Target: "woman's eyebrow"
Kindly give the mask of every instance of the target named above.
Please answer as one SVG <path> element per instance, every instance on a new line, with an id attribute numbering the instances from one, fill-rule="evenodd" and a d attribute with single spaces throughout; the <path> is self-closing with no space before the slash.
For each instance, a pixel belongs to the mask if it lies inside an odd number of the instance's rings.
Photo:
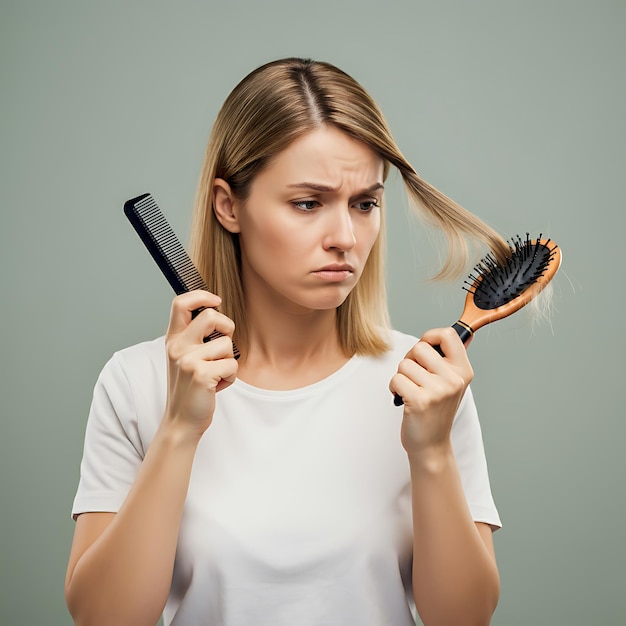
<path id="1" fill-rule="evenodd" d="M 317 183 L 307 182 L 292 184 L 286 186 L 289 188 L 309 189 L 320 192 L 335 192 L 339 190 L 339 187 L 334 187 Z M 358 193 L 362 194 L 371 193 L 378 190 L 384 190 L 384 185 L 381 183 L 376 183 Z"/>

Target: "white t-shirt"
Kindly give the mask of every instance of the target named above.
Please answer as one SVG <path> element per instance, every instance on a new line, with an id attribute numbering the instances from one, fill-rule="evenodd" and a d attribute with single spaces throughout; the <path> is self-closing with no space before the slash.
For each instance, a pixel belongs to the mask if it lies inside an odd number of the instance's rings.
<path id="1" fill-rule="evenodd" d="M 354 357 L 327 379 L 297 390 L 275 391 L 260 390 L 239 380 L 218 394 L 216 413 L 197 450 L 182 519 L 171 590 L 164 614 L 165 625 L 177 626 L 208 624 L 228 626 L 381 626 L 403 626 L 415 623 L 411 583 L 412 540 L 410 480 L 407 456 L 399 440 L 403 408 L 394 406 L 388 385 L 401 359 L 417 339 L 394 331 L 394 348 L 382 357 Z M 162 338 L 120 351 L 106 364 L 97 382 L 87 426 L 80 481 L 72 513 L 120 510 L 163 414 L 166 397 L 166 354 Z M 451 438 L 472 518 L 496 527 L 501 525 L 491 494 L 479 422 L 469 389 L 455 419 Z"/>

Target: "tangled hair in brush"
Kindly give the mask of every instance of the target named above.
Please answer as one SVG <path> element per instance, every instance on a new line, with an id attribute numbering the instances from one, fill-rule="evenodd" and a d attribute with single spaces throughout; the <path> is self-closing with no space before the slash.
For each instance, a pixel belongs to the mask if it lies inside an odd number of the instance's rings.
<path id="1" fill-rule="evenodd" d="M 467 240 L 487 245 L 497 258 L 504 258 L 508 251 L 507 243 L 491 228 L 422 179 L 400 151 L 378 106 L 361 85 L 343 71 L 328 63 L 296 58 L 287 58 L 268 63 L 254 70 L 233 89 L 218 114 L 209 141 L 197 191 L 192 230 L 191 255 L 210 289 L 221 296 L 223 303 L 221 310 L 236 323 L 235 341 L 244 351 L 247 343 L 245 302 L 239 267 L 239 238 L 222 227 L 215 215 L 211 201 L 215 178 L 225 179 L 238 200 L 246 201 L 253 178 L 267 166 L 272 158 L 297 138 L 324 125 L 332 125 L 366 144 L 383 159 L 385 180 L 392 165 L 400 172 L 412 205 L 420 215 L 444 233 L 448 244 L 447 259 L 436 278 L 458 277 L 466 268 L 468 252 Z M 386 330 L 390 327 L 386 298 L 384 262 L 384 215 L 381 211 L 381 230 L 358 284 L 338 310 L 337 320 L 340 340 L 346 354 L 379 354 L 387 349 Z"/>
<path id="2" fill-rule="evenodd" d="M 554 287 L 552 282 L 547 284 L 541 292 L 532 300 L 528 303 L 528 313 L 533 331 L 544 323 L 550 324 L 554 308 L 554 302 L 553 298 L 554 292 Z"/>

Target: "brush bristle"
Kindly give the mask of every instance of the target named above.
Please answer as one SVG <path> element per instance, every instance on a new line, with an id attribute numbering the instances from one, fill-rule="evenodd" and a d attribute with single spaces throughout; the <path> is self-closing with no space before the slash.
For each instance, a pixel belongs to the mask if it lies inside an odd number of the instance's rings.
<path id="1" fill-rule="evenodd" d="M 554 256 L 557 245 L 550 246 L 551 240 L 541 241 L 541 233 L 536 240 L 531 240 L 527 232 L 526 239 L 517 236 L 509 240 L 510 254 L 505 263 L 498 263 L 493 254 L 486 255 L 475 267 L 474 271 L 465 283 L 464 289 L 474 295 L 474 302 L 478 308 L 485 310 L 491 310 L 508 303 L 520 295 L 537 281 L 545 272 Z"/>

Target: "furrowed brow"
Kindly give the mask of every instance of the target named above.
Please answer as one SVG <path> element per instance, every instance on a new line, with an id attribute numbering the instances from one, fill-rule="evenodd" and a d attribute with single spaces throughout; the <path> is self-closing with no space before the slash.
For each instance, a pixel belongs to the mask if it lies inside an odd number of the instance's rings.
<path id="1" fill-rule="evenodd" d="M 336 192 L 340 188 L 311 182 L 304 182 L 287 185 L 288 188 L 305 189 L 321 192 Z M 381 183 L 375 183 L 375 184 L 365 189 L 361 192 L 362 194 L 371 193 L 378 190 L 384 190 L 384 185 Z"/>
<path id="2" fill-rule="evenodd" d="M 317 183 L 306 182 L 287 185 L 289 188 L 302 189 L 312 190 L 322 192 L 337 192 L 338 188 L 330 186 Z"/>
<path id="3" fill-rule="evenodd" d="M 384 190 L 384 185 L 381 183 L 377 183 L 364 190 L 363 193 L 371 193 L 378 190 Z"/>

